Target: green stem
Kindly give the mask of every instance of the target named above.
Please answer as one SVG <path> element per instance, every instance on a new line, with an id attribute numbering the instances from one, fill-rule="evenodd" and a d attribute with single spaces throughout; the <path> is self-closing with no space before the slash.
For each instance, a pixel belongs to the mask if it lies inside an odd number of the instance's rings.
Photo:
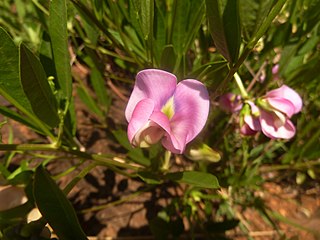
<path id="1" fill-rule="evenodd" d="M 162 170 L 167 171 L 169 168 L 170 164 L 171 152 L 169 151 L 165 151 L 164 155 L 164 159 L 163 163 L 161 167 Z"/>
<path id="2" fill-rule="evenodd" d="M 63 190 L 63 192 L 67 195 L 77 183 L 87 175 L 91 170 L 97 166 L 98 166 L 98 163 L 94 162 L 92 163 L 86 167 L 74 178 L 68 184 Z"/>
<path id="3" fill-rule="evenodd" d="M 240 77 L 237 72 L 234 75 L 235 80 L 240 91 L 242 98 L 246 99 L 247 97 L 248 99 L 248 94 L 244 86 Z"/>
<path id="4" fill-rule="evenodd" d="M 44 151 L 63 152 L 77 156 L 77 157 L 89 160 L 93 160 L 99 163 L 106 166 L 117 167 L 134 170 L 136 171 L 140 169 L 142 167 L 138 165 L 132 165 L 128 163 L 116 160 L 113 158 L 108 156 L 108 157 L 97 154 L 91 154 L 77 150 L 62 146 L 58 147 L 57 148 L 56 144 L 0 144 L 0 151 Z"/>
<path id="5" fill-rule="evenodd" d="M 314 161 L 310 161 L 306 162 L 298 163 L 291 165 L 279 165 L 267 166 L 263 166 L 260 168 L 260 172 L 267 172 L 283 170 L 289 169 L 300 170 L 307 169 L 311 167 L 309 166 L 315 166 L 320 165 L 320 161 L 318 160 Z"/>
<path id="6" fill-rule="evenodd" d="M 0 151 L 55 151 L 58 149 L 55 144 L 0 144 Z"/>
<path id="7" fill-rule="evenodd" d="M 146 192 L 151 190 L 155 186 L 149 186 L 144 189 L 140 191 L 136 192 L 135 192 L 131 194 L 126 197 L 124 197 L 120 199 L 103 205 L 91 207 L 91 208 L 81 210 L 82 215 L 84 213 L 85 213 L 97 211 L 104 209 L 105 209 L 111 206 L 115 206 L 133 199 Z"/>

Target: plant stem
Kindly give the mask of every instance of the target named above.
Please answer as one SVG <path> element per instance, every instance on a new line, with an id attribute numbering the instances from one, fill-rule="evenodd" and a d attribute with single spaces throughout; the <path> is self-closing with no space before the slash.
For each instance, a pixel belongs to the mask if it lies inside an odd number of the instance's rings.
<path id="1" fill-rule="evenodd" d="M 313 166 L 320 165 L 320 161 L 318 160 L 314 160 L 316 161 L 311 161 L 299 163 L 294 164 L 290 165 L 286 164 L 287 165 L 279 165 L 267 166 L 263 166 L 260 168 L 260 172 L 267 172 L 283 170 L 290 169 L 301 170 L 310 168 L 310 166 Z"/>
<path id="2" fill-rule="evenodd" d="M 248 94 L 244 86 L 240 77 L 237 72 L 234 75 L 235 80 L 240 91 L 242 98 L 246 99 L 248 98 Z"/>
<path id="3" fill-rule="evenodd" d="M 79 150 L 71 149 L 67 147 L 63 146 L 58 147 L 55 143 L 51 144 L 0 144 L 0 151 L 43 151 L 64 152 L 76 156 L 83 159 L 92 160 L 99 162 L 101 164 L 106 166 L 117 167 L 134 170 L 139 170 L 141 167 L 138 165 L 133 165 L 124 161 L 117 160 L 111 156 L 103 156 L 99 154 L 90 154 L 86 152 L 83 152 Z"/>
<path id="4" fill-rule="evenodd" d="M 67 195 L 78 182 L 82 179 L 94 168 L 99 165 L 95 162 L 93 162 L 82 170 L 75 178 L 73 178 L 63 190 L 63 192 Z"/>
<path id="5" fill-rule="evenodd" d="M 97 211 L 113 206 L 115 206 L 125 202 L 133 199 L 144 193 L 149 191 L 153 188 L 156 187 L 151 185 L 142 190 L 135 192 L 131 194 L 126 197 L 124 197 L 118 200 L 105 204 L 98 206 L 96 206 L 89 208 L 81 210 L 80 213 L 85 213 Z"/>

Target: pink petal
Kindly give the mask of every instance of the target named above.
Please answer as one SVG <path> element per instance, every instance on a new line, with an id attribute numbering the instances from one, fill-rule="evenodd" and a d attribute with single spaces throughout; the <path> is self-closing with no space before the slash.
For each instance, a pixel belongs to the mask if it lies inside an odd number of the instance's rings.
<path id="1" fill-rule="evenodd" d="M 240 129 L 241 134 L 246 135 L 253 135 L 258 132 L 253 130 L 247 125 L 249 124 L 243 124 L 243 125 Z"/>
<path id="2" fill-rule="evenodd" d="M 260 120 L 262 131 L 266 136 L 272 139 L 288 139 L 292 138 L 295 134 L 295 127 L 289 119 L 286 120 L 283 125 L 279 126 L 277 126 L 280 121 L 279 120 L 275 114 L 269 112 L 263 111 L 261 111 Z"/>
<path id="3" fill-rule="evenodd" d="M 171 124 L 168 118 L 164 113 L 158 111 L 156 112 L 152 112 L 154 113 L 150 116 L 150 120 L 151 120 L 157 124 L 166 132 L 163 137 L 162 142 L 162 143 L 165 148 L 173 153 L 182 153 L 184 149 L 184 144 L 179 143 L 173 134 L 171 128 Z"/>
<path id="4" fill-rule="evenodd" d="M 251 113 L 254 115 L 259 115 L 260 114 L 260 110 L 259 109 L 254 103 L 255 102 L 249 101 L 246 102 L 250 105 L 251 111 Z"/>
<path id="5" fill-rule="evenodd" d="M 220 96 L 219 100 L 219 104 L 222 109 L 227 112 L 235 112 L 240 111 L 242 107 L 241 98 L 240 96 L 232 93 L 228 93 L 221 96 Z"/>
<path id="6" fill-rule="evenodd" d="M 172 142 L 176 148 L 176 146 L 174 139 L 178 142 L 178 150 L 183 153 L 186 144 L 192 140 L 198 135 L 205 125 L 207 118 L 208 118 L 210 101 L 209 100 L 209 95 L 205 86 L 201 82 L 192 79 L 188 79 L 180 82 L 177 86 L 176 90 L 174 94 L 174 110 L 175 114 L 170 121 L 171 129 L 172 133 L 169 136 L 171 140 L 171 143 L 170 143 L 168 139 L 163 139 L 163 145 L 169 146 Z"/>
<path id="7" fill-rule="evenodd" d="M 133 140 L 138 131 L 144 127 L 148 122 L 151 115 L 154 109 L 154 101 L 151 99 L 146 98 L 142 100 L 136 105 L 134 109 L 131 117 L 129 123 L 127 132 L 130 143 L 132 143 Z"/>
<path id="8" fill-rule="evenodd" d="M 294 113 L 297 113 L 301 111 L 302 107 L 302 100 L 298 93 L 291 88 L 285 85 L 281 86 L 281 87 L 268 92 L 266 95 L 266 98 L 281 98 L 285 99 L 289 101 L 293 104 L 294 108 Z"/>
<path id="9" fill-rule="evenodd" d="M 267 100 L 270 105 L 274 108 L 284 113 L 290 118 L 292 117 L 292 116 L 295 112 L 295 107 L 292 102 L 286 99 L 282 98 L 278 98 L 274 97 L 275 98 L 268 98 Z"/>
<path id="10" fill-rule="evenodd" d="M 259 120 L 259 118 L 251 116 L 252 115 L 245 115 L 244 117 L 244 121 L 249 128 L 254 131 L 259 131 L 261 130 L 261 126 Z"/>
<path id="11" fill-rule="evenodd" d="M 125 115 L 128 122 L 129 122 L 132 116 L 134 110 L 136 106 L 142 99 L 149 98 L 154 101 L 154 110 L 160 110 L 161 108 L 173 94 L 175 90 L 177 81 L 176 76 L 168 72 L 156 69 L 148 69 L 139 72 L 136 77 L 136 80 L 134 88 L 129 100 L 125 111 Z"/>
<path id="12" fill-rule="evenodd" d="M 152 121 L 148 121 L 146 125 L 137 132 L 134 136 L 132 143 L 133 146 L 140 147 L 149 147 L 153 144 L 157 143 L 163 136 L 165 132 L 159 125 Z"/>

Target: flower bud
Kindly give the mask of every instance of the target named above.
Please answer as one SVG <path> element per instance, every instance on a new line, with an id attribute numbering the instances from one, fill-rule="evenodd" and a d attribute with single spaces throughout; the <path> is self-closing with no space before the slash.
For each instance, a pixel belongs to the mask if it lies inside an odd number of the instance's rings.
<path id="1" fill-rule="evenodd" d="M 196 161 L 203 161 L 216 162 L 220 161 L 221 157 L 219 153 L 207 145 L 203 143 L 197 142 L 199 143 L 194 143 L 190 145 L 187 149 L 185 153 L 185 156 L 191 160 Z"/>

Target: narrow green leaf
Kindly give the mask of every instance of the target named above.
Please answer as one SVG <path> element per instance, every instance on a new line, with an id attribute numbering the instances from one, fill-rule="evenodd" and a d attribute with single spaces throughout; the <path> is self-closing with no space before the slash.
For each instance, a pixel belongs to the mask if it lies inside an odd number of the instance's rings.
<path id="1" fill-rule="evenodd" d="M 147 171 L 140 171 L 142 172 L 138 172 L 138 176 L 144 181 L 148 184 L 159 184 L 161 183 L 161 179 L 159 179 L 159 177 L 151 172 Z"/>
<path id="2" fill-rule="evenodd" d="M 7 107 L 1 106 L 0 107 L 0 114 L 1 114 L 7 117 L 23 124 L 31 128 L 40 133 L 44 134 L 34 123 L 27 118 L 21 115 Z"/>
<path id="3" fill-rule="evenodd" d="M 238 59 L 241 41 L 240 23 L 239 8 L 239 1 L 235 0 L 228 0 L 223 15 L 223 21 L 226 37 L 228 48 L 232 62 L 233 64 Z"/>
<path id="4" fill-rule="evenodd" d="M 91 78 L 90 78 L 93 89 L 94 89 L 98 99 L 98 101 L 102 106 L 102 107 L 104 110 L 104 112 L 107 112 L 111 103 L 111 99 L 108 94 L 107 89 L 105 85 L 105 80 L 97 68 L 93 68 L 91 72 Z"/>
<path id="5" fill-rule="evenodd" d="M 49 27 L 49 31 L 51 42 L 53 57 L 55 65 L 57 84 L 56 88 L 60 90 L 62 101 L 62 105 L 66 104 L 65 103 L 65 98 L 69 103 L 69 111 L 68 111 L 64 121 L 65 125 L 65 132 L 70 132 L 74 137 L 76 126 L 76 121 L 74 105 L 74 100 L 71 98 L 72 94 L 72 82 L 70 62 L 70 58 L 68 48 L 67 16 L 67 7 L 66 0 L 52 0 L 50 3 Z"/>
<path id="6" fill-rule="evenodd" d="M 70 63 L 70 58 L 68 50 L 68 43 L 67 20 L 67 11 L 66 0 L 52 0 L 50 4 L 49 29 L 51 39 L 53 55 L 56 69 L 58 83 L 61 90 L 64 98 L 70 99 L 72 92 L 72 83 Z"/>
<path id="7" fill-rule="evenodd" d="M 80 86 L 77 87 L 77 92 L 79 96 L 83 103 L 87 106 L 90 111 L 96 114 L 101 117 L 105 116 L 99 107 L 94 99 L 90 95 L 85 87 L 80 85 Z"/>
<path id="8" fill-rule="evenodd" d="M 207 17 L 209 22 L 209 29 L 217 49 L 229 62 L 233 63 L 237 60 L 240 46 L 241 42 L 240 27 L 240 20 L 238 6 L 238 1 L 232 0 L 206 0 Z"/>
<path id="9" fill-rule="evenodd" d="M 34 195 L 36 203 L 41 213 L 48 222 L 55 232 L 60 239 L 65 240 L 71 240 L 75 239 L 79 240 L 83 240 L 87 239 L 87 238 L 80 225 L 75 212 L 71 204 L 61 190 L 50 176 L 46 170 L 41 166 L 36 169 L 34 184 Z"/>
<path id="10" fill-rule="evenodd" d="M 0 228 L 4 227 L 2 226 L 7 226 L 14 223 L 17 223 L 23 220 L 26 216 L 34 207 L 30 200 L 29 201 L 25 203 L 16 207 L 7 210 L 1 211 L 0 212 Z"/>
<path id="11" fill-rule="evenodd" d="M 185 46 L 186 42 L 186 39 L 191 36 L 187 36 L 187 28 L 188 22 L 190 15 L 189 16 L 190 6 L 190 1 L 179 0 L 175 0 L 174 3 L 173 12 L 174 10 L 173 21 L 172 43 L 175 51 L 176 55 L 181 55 Z"/>
<path id="12" fill-rule="evenodd" d="M 56 127 L 59 122 L 59 118 L 57 112 L 57 107 L 56 100 L 52 92 L 47 79 L 43 68 L 40 62 L 24 44 L 20 44 L 20 76 L 23 89 L 31 104 L 33 111 L 37 116 L 38 118 L 51 127 Z"/>
<path id="13" fill-rule="evenodd" d="M 128 155 L 132 161 L 140 164 L 146 166 L 150 166 L 151 164 L 150 159 L 144 156 L 143 152 L 141 148 L 133 148 L 130 143 L 127 136 L 126 132 L 122 130 L 116 130 L 111 132 L 113 133 L 113 134 L 117 140 L 123 147 L 129 151 L 128 154 Z"/>
<path id="14" fill-rule="evenodd" d="M 141 16 L 140 14 L 142 33 L 143 31 L 144 39 L 146 40 L 150 38 L 149 35 L 152 34 L 153 24 L 153 1 L 155 0 L 145 0 L 141 1 Z"/>
<path id="15" fill-rule="evenodd" d="M 19 50 L 17 46 L 16 46 L 11 38 L 4 29 L 0 27 L 0 88 L 0 94 L 4 97 L 11 103 L 20 110 L 25 113 L 27 112 L 32 114 L 32 109 L 30 104 L 24 92 L 20 81 L 19 70 Z"/>
<path id="16" fill-rule="evenodd" d="M 274 1 L 272 0 L 240 0 L 239 3 L 239 11 L 243 33 L 245 39 L 248 40 L 252 37 L 259 28 L 271 9 Z"/>
<path id="17" fill-rule="evenodd" d="M 183 172 L 179 172 L 169 173 L 165 175 L 165 179 L 166 178 L 170 180 L 189 184 L 193 185 L 197 187 L 208 188 L 219 188 L 219 184 L 217 178 L 213 175 L 209 173 L 194 171 L 185 171 Z"/>
<path id="18" fill-rule="evenodd" d="M 42 39 L 39 51 L 39 58 L 42 65 L 46 73 L 47 78 L 48 77 L 50 76 L 55 77 L 56 75 L 56 70 L 54 64 L 52 49 L 50 37 L 47 32 L 44 31 L 42 37 Z M 57 79 L 54 79 L 54 82 L 57 86 Z"/>

